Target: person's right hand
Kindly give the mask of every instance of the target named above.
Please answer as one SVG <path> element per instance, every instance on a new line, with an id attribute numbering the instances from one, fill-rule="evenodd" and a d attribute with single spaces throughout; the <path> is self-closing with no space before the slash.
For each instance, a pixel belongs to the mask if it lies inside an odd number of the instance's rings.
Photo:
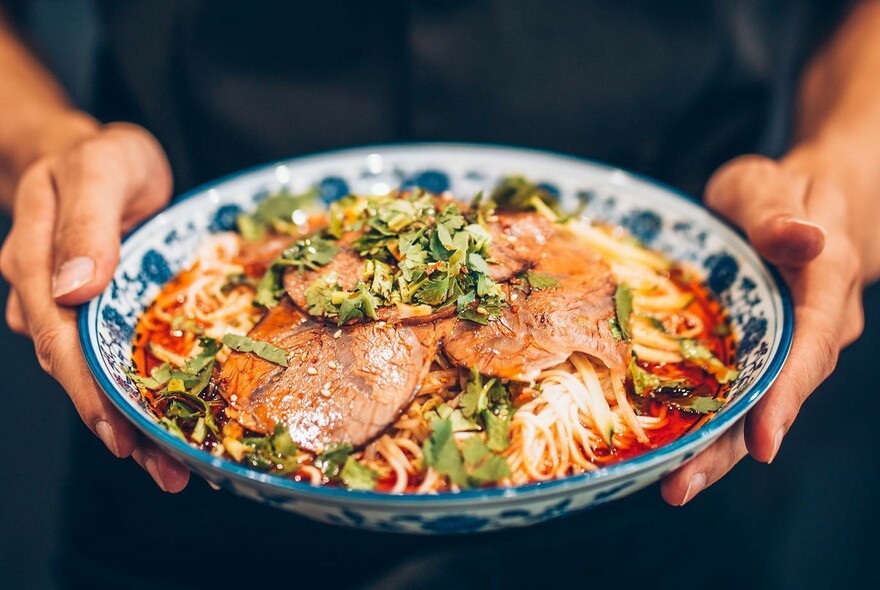
<path id="1" fill-rule="evenodd" d="M 132 456 L 165 491 L 178 492 L 186 486 L 189 476 L 187 469 L 138 436 L 134 428 L 112 406 L 90 374 L 80 348 L 73 307 L 100 294 L 110 280 L 118 261 L 121 235 L 168 203 L 171 191 L 171 171 L 162 148 L 151 134 L 136 125 L 116 123 L 84 131 L 78 126 L 76 135 L 46 151 L 20 176 L 13 200 L 13 226 L 0 252 L 0 271 L 11 287 L 5 315 L 11 329 L 33 339 L 39 363 L 65 388 L 84 422 L 118 458 Z"/>

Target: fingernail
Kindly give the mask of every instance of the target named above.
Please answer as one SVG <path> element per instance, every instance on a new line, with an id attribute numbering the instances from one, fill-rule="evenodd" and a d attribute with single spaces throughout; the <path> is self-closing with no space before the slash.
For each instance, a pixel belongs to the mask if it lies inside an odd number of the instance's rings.
<path id="1" fill-rule="evenodd" d="M 774 437 L 773 448 L 771 455 L 767 462 L 769 465 L 775 459 L 780 448 L 784 437 L 786 432 L 785 428 L 781 427 L 776 433 Z"/>
<path id="2" fill-rule="evenodd" d="M 147 471 L 158 485 L 162 491 L 166 492 L 168 491 L 159 473 L 158 463 L 154 457 L 150 456 L 145 460 L 145 468 Z"/>
<path id="3" fill-rule="evenodd" d="M 68 294 L 93 280 L 95 276 L 96 266 L 94 259 L 90 257 L 77 257 L 67 261 L 60 266 L 53 277 L 52 295 L 56 298 Z"/>
<path id="4" fill-rule="evenodd" d="M 823 226 L 813 222 L 798 218 L 788 217 L 790 218 L 783 218 L 786 223 L 797 225 L 808 228 L 819 230 L 823 236 L 827 237 L 827 230 Z"/>
<path id="5" fill-rule="evenodd" d="M 684 498 L 681 504 L 682 506 L 686 504 L 704 489 L 706 482 L 706 477 L 704 473 L 698 472 L 691 477 L 688 483 Z"/>
<path id="6" fill-rule="evenodd" d="M 108 422 L 101 420 L 96 423 L 95 428 L 97 434 L 105 445 L 116 457 L 120 457 L 117 444 L 112 426 Z"/>

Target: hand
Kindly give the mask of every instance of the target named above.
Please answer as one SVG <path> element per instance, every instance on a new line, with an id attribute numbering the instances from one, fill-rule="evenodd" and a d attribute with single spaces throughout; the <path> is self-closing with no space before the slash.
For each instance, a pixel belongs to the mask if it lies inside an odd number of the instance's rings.
<path id="1" fill-rule="evenodd" d="M 101 293 L 110 280 L 118 262 L 121 235 L 168 202 L 171 189 L 171 171 L 160 145 L 146 130 L 130 124 L 112 124 L 100 128 L 97 124 L 85 134 L 79 117 L 76 134 L 56 150 L 35 161 L 18 180 L 13 203 L 13 226 L 0 252 L 0 270 L 11 286 L 5 317 L 11 329 L 33 339 L 40 365 L 65 388 L 84 422 L 117 457 L 133 456 L 164 491 L 175 492 L 186 487 L 189 471 L 147 441 L 138 439 L 136 431 L 113 407 L 92 378 L 81 353 L 75 320 L 76 312 L 71 307 L 85 302 Z"/>
<path id="2" fill-rule="evenodd" d="M 790 355 L 773 386 L 745 417 L 705 451 L 667 477 L 662 484 L 662 495 L 669 504 L 682 505 L 722 477 L 748 453 L 758 461 L 770 463 L 778 453 L 784 437 L 806 399 L 835 368 L 839 351 L 860 336 L 863 328 L 862 292 L 864 277 L 861 261 L 865 257 L 852 238 L 861 232 L 853 231 L 843 184 L 836 175 L 826 173 L 823 157 L 809 150 L 800 150 L 778 163 L 758 156 L 745 156 L 731 161 L 716 172 L 706 188 L 706 204 L 744 230 L 756 250 L 779 269 L 791 291 L 795 310 L 795 331 Z"/>

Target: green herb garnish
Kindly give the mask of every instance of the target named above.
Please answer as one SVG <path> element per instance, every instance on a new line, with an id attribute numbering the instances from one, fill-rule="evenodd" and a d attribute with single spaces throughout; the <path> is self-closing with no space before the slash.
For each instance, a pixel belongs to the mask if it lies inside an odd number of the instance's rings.
<path id="1" fill-rule="evenodd" d="M 660 379 L 656 376 L 641 368 L 637 363 L 635 357 L 630 361 L 629 369 L 632 376 L 635 394 L 643 395 L 655 389 L 661 385 Z"/>
<path id="2" fill-rule="evenodd" d="M 680 352 L 684 358 L 689 360 L 702 367 L 716 378 L 719 383 L 725 384 L 730 382 L 737 378 L 739 374 L 738 370 L 730 368 L 723 363 L 706 347 L 695 340 L 684 338 L 679 341 Z"/>
<path id="3" fill-rule="evenodd" d="M 557 218 L 564 215 L 559 203 L 559 199 L 549 191 L 521 176 L 511 176 L 503 179 L 495 188 L 491 194 L 490 199 L 499 209 L 519 211 L 532 210 L 542 206 L 552 211 Z"/>
<path id="4" fill-rule="evenodd" d="M 295 268 L 302 272 L 306 270 L 316 270 L 330 263 L 335 257 L 340 249 L 333 241 L 320 237 L 317 234 L 297 241 L 278 256 L 272 263 L 257 285 L 257 291 L 254 301 L 259 305 L 269 308 L 274 307 L 284 293 L 283 280 L 283 275 L 287 268 Z"/>
<path id="5" fill-rule="evenodd" d="M 250 466 L 263 471 L 278 471 L 282 473 L 292 473 L 300 467 L 297 458 L 299 450 L 297 445 L 292 439 L 288 428 L 281 424 L 276 424 L 273 434 L 268 436 L 258 437 L 247 437 L 241 441 L 248 449 L 241 459 Z"/>
<path id="6" fill-rule="evenodd" d="M 349 444 L 331 444 L 321 453 L 317 455 L 314 461 L 315 466 L 319 468 L 327 479 L 331 481 L 337 481 L 339 477 L 342 467 L 353 452 L 353 447 Z"/>
<path id="7" fill-rule="evenodd" d="M 294 195 L 288 192 L 281 192 L 270 196 L 263 200 L 252 213 L 239 215 L 236 220 L 237 230 L 246 241 L 254 241 L 264 238 L 269 231 L 274 231 L 278 233 L 292 233 L 296 228 L 294 214 L 299 210 L 304 210 L 313 207 L 318 200 L 319 192 L 315 188 L 298 195 Z"/>
<path id="8" fill-rule="evenodd" d="M 621 283 L 617 286 L 614 297 L 616 312 L 617 327 L 620 334 L 620 339 L 629 341 L 631 337 L 630 317 L 632 312 L 632 302 L 633 298 L 631 290 L 625 285 Z"/>
<path id="9" fill-rule="evenodd" d="M 340 473 L 340 479 L 349 489 L 362 490 L 370 490 L 375 489 L 378 474 L 374 471 L 358 462 L 353 456 L 349 455 L 345 461 Z"/>
<path id="10" fill-rule="evenodd" d="M 464 487 L 468 486 L 468 479 L 460 452 L 455 442 L 452 425 L 450 419 L 434 419 L 431 424 L 432 431 L 429 437 L 423 444 L 423 453 L 426 465 L 433 468 L 439 473 L 448 477 L 455 484 Z"/>
<path id="11" fill-rule="evenodd" d="M 529 270 L 524 273 L 523 277 L 528 283 L 531 288 L 538 290 L 555 288 L 560 286 L 561 282 L 557 279 L 548 275 Z"/>
<path id="12" fill-rule="evenodd" d="M 267 342 L 255 340 L 249 337 L 235 334 L 225 334 L 222 339 L 222 343 L 239 352 L 248 353 L 252 353 L 263 359 L 284 367 L 288 367 L 286 351 Z"/>

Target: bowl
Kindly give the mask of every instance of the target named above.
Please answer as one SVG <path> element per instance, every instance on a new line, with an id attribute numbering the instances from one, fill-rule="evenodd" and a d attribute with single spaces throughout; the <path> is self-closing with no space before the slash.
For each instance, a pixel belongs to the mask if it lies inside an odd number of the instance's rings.
<path id="1" fill-rule="evenodd" d="M 430 143 L 371 146 L 318 154 L 268 164 L 222 178 L 183 195 L 168 208 L 133 231 L 122 243 L 120 263 L 107 290 L 80 309 L 78 320 L 82 348 L 93 375 L 113 404 L 146 436 L 207 481 L 232 493 L 324 522 L 375 530 L 415 533 L 459 533 L 528 525 L 613 501 L 659 480 L 707 447 L 748 411 L 771 385 L 789 352 L 793 329 L 792 305 L 784 285 L 737 233 L 690 197 L 653 180 L 612 167 L 560 154 L 504 146 Z M 621 225 L 647 245 L 698 269 L 706 285 L 728 310 L 739 345 L 738 364 L 740 375 L 731 388 L 730 401 L 710 421 L 679 439 L 637 457 L 581 475 L 515 487 L 444 492 L 432 495 L 398 495 L 309 485 L 251 469 L 189 446 L 162 429 L 125 371 L 131 364 L 131 341 L 136 320 L 164 284 L 192 262 L 198 245 L 209 233 L 232 229 L 238 212 L 250 210 L 261 197 L 284 187 L 295 193 L 317 185 L 323 201 L 330 202 L 349 193 L 380 194 L 398 186 L 420 186 L 435 192 L 450 190 L 465 197 L 493 187 L 502 176 L 522 173 L 559 196 L 564 207 L 573 208 L 585 202 L 585 216 Z"/>

